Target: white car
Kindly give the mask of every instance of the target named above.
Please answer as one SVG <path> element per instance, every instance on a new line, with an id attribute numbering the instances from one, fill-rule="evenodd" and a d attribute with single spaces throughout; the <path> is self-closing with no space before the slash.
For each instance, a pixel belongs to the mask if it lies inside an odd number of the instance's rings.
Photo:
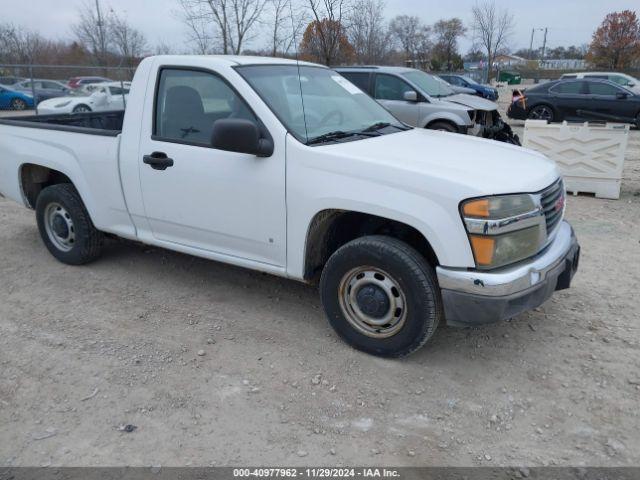
<path id="1" fill-rule="evenodd" d="M 77 266 L 98 258 L 105 233 L 317 285 L 328 320 L 342 338 L 359 350 L 386 357 L 406 356 L 426 343 L 440 323 L 474 325 L 510 318 L 544 303 L 556 290 L 567 289 L 578 266 L 579 246 L 570 224 L 564 221 L 564 187 L 555 163 L 535 151 L 489 140 L 405 126 L 367 94 L 333 71 L 320 65 L 274 58 L 239 56 L 162 56 L 143 59 L 136 72 L 127 111 L 47 117 L 0 118 L 0 193 L 34 210 L 43 243 L 60 262 Z M 23 229 L 31 242 L 33 230 Z"/>
<path id="2" fill-rule="evenodd" d="M 635 93 L 640 94 L 640 80 L 637 79 L 627 74 L 615 72 L 581 72 L 579 73 L 563 74 L 560 79 L 604 79 L 609 80 L 628 89 L 633 91 Z"/>
<path id="3" fill-rule="evenodd" d="M 41 102 L 38 106 L 38 112 L 43 115 L 50 114 L 82 113 L 104 111 L 124 110 L 130 86 L 127 82 L 122 84 L 119 82 L 109 82 L 107 83 L 92 84 L 86 86 L 85 94 L 60 97 Z"/>

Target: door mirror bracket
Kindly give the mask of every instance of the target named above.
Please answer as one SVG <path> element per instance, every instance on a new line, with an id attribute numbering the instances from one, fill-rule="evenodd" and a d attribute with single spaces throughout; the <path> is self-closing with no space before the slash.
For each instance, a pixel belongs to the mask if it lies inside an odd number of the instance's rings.
<path id="1" fill-rule="evenodd" d="M 211 146 L 216 149 L 238 153 L 242 153 L 255 155 L 259 157 L 269 157 L 273 154 L 274 148 L 273 141 L 261 134 L 260 129 L 256 123 L 252 121 L 243 119 L 221 119 L 214 122 L 211 137 Z"/>

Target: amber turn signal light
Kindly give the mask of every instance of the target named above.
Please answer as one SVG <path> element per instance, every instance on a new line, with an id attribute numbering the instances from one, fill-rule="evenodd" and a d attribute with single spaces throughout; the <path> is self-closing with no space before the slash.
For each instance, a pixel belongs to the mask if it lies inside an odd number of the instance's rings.
<path id="1" fill-rule="evenodd" d="M 490 237 L 470 235 L 471 244 L 476 262 L 480 266 L 490 266 L 493 261 L 495 243 L 495 239 Z"/>
<path id="2" fill-rule="evenodd" d="M 481 199 L 479 200 L 471 201 L 464 204 L 463 208 L 463 212 L 464 216 L 469 217 L 477 217 L 488 218 L 490 214 L 489 203 L 489 199 Z"/>

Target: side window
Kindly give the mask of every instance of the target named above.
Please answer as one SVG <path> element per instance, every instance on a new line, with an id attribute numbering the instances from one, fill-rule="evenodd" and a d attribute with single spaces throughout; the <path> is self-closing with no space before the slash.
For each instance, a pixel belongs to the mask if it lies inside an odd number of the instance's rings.
<path id="1" fill-rule="evenodd" d="M 228 118 L 238 118 L 258 121 L 246 104 L 224 80 L 214 74 L 198 71 L 174 69 L 162 69 L 156 95 L 154 135 L 162 139 L 182 141 L 188 143 L 209 144 L 211 136 L 213 125 L 216 120 Z"/>
<path id="2" fill-rule="evenodd" d="M 365 92 L 368 93 L 369 89 L 369 80 L 370 74 L 368 73 L 345 72 L 340 74 L 348 79 L 352 83 Z"/>
<path id="3" fill-rule="evenodd" d="M 593 95 L 611 96 L 615 96 L 617 92 L 622 91 L 614 86 L 606 83 L 596 82 L 591 82 L 588 84 L 589 88 L 589 93 Z"/>
<path id="4" fill-rule="evenodd" d="M 383 74 L 377 74 L 375 81 L 375 98 L 382 100 L 404 100 L 404 92 L 414 90 L 405 82 L 399 78 L 391 75 Z"/>
<path id="5" fill-rule="evenodd" d="M 127 95 L 129 94 L 129 90 L 128 88 L 114 87 L 109 87 L 109 93 L 112 95 L 120 95 L 124 94 Z"/>
<path id="6" fill-rule="evenodd" d="M 557 85 L 550 90 L 554 93 L 561 94 L 569 94 L 573 95 L 585 93 L 583 87 L 585 82 L 577 81 L 571 82 L 564 82 Z"/>
<path id="7" fill-rule="evenodd" d="M 633 82 L 631 82 L 626 78 L 622 76 L 618 75 L 611 75 L 609 79 L 619 85 L 626 86 Z"/>

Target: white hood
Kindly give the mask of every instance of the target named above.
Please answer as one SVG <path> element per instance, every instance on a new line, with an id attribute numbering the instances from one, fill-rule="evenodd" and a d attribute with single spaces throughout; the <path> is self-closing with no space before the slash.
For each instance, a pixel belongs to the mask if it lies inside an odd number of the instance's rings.
<path id="1" fill-rule="evenodd" d="M 555 181 L 559 175 L 556 164 L 540 153 L 501 142 L 457 134 L 421 129 L 414 129 L 404 132 L 321 147 L 324 151 L 342 157 L 349 157 L 350 162 L 344 162 L 354 172 L 343 172 L 362 178 L 368 171 L 375 172 L 371 180 L 386 179 L 390 182 L 407 185 L 421 183 L 426 190 L 435 191 L 442 189 L 462 198 L 486 195 L 540 191 Z"/>

